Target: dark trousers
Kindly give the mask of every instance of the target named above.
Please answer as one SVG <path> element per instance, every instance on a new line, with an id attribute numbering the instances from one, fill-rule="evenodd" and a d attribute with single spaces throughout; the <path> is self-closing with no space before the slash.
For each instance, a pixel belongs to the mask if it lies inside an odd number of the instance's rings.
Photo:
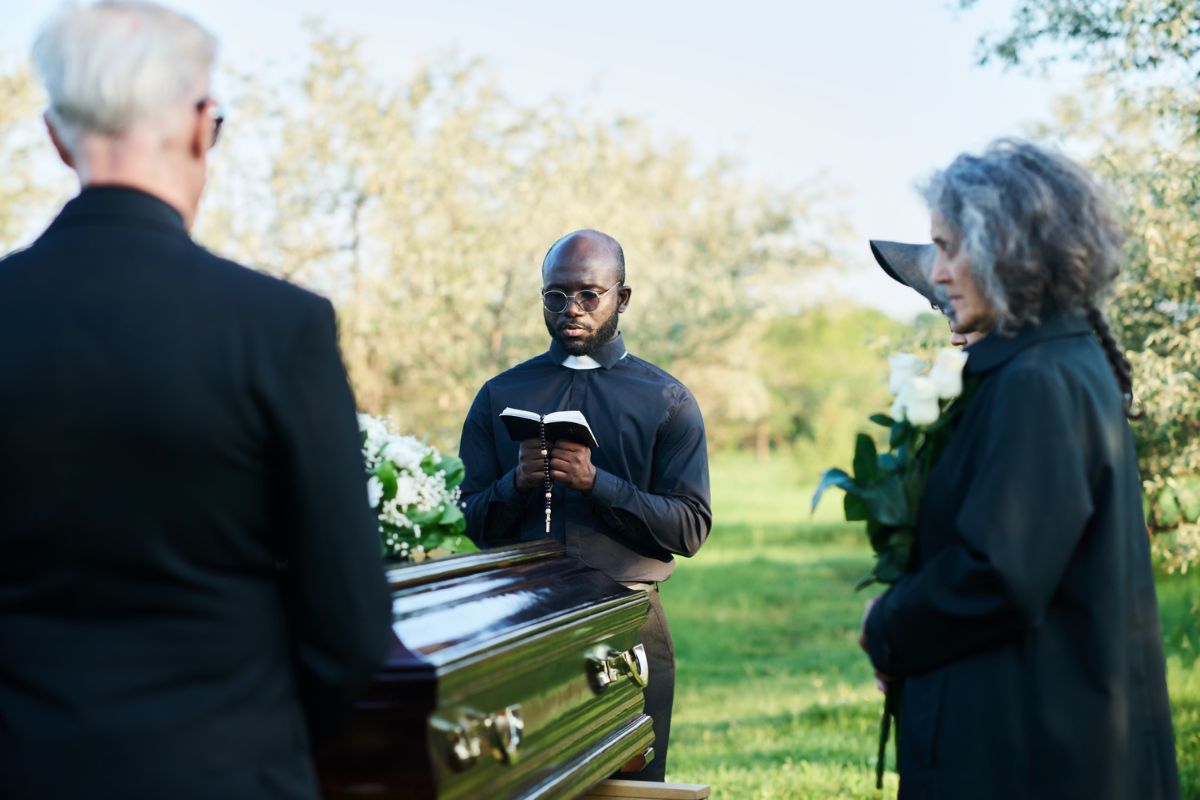
<path id="1" fill-rule="evenodd" d="M 649 668 L 649 682 L 645 690 L 645 713 L 652 718 L 655 736 L 654 759 L 640 772 L 619 774 L 613 777 L 635 780 L 663 782 L 665 778 L 675 682 L 675 662 L 673 642 L 658 591 L 649 591 L 650 608 L 646 622 L 639 631 L 639 639 L 646 651 Z"/>

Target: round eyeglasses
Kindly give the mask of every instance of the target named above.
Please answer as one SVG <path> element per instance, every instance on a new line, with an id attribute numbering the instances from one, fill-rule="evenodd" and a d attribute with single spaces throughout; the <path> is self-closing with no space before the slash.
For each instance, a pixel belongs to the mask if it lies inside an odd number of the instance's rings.
<path id="1" fill-rule="evenodd" d="M 547 311 L 557 314 L 565 312 L 572 301 L 576 302 L 581 310 L 588 313 L 595 311 L 599 307 L 601 298 L 622 284 L 620 280 L 601 293 L 591 290 L 584 290 L 570 295 L 560 290 L 548 290 L 542 292 L 543 305 Z"/>

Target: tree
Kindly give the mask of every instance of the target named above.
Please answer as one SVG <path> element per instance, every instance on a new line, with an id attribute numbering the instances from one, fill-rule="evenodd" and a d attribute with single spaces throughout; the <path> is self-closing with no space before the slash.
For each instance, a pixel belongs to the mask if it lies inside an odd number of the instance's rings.
<path id="1" fill-rule="evenodd" d="M 6 99 L 0 107 L 0 150 L 4 155 L 4 169 L 0 171 L 0 253 L 7 252 L 33 236 L 48 220 L 56 207 L 66 196 L 70 183 L 65 167 L 56 164 L 48 137 L 38 115 L 44 105 L 44 96 L 30 71 L 23 67 L 0 68 L 0 95 Z"/>
<path id="2" fill-rule="evenodd" d="M 985 53 L 1011 64 L 1055 57 L 1035 50 L 1040 43 L 1055 42 L 1094 70 L 1093 88 L 1084 98 L 1064 99 L 1056 121 L 1047 130 L 1093 152 L 1092 166 L 1116 189 L 1129 233 L 1126 264 L 1114 292 L 1109 317 L 1133 365 L 1136 402 L 1144 417 L 1133 422 L 1151 527 L 1163 533 L 1154 542 L 1170 568 L 1184 570 L 1200 562 L 1200 389 L 1200 305 L 1195 265 L 1200 262 L 1200 139 L 1196 123 L 1200 118 L 1200 96 L 1192 85 L 1200 69 L 1200 6 L 1175 0 L 1027 0 L 1018 5 L 1011 32 L 984 41 Z"/>
<path id="3" fill-rule="evenodd" d="M 1200 50 L 1200 8 L 1191 0 L 1023 0 L 1015 8 L 1012 28 L 1003 34 L 986 37 L 982 43 L 984 60 L 995 58 L 1012 66 L 1026 61 L 1039 45 L 1050 42 L 1065 46 L 1071 57 L 1107 72 L 1118 74 L 1131 70 L 1144 71 L 1186 67 L 1194 78 L 1199 74 L 1193 63 Z M 976 5 L 979 0 L 962 0 L 961 5 L 966 8 Z M 1053 54 L 1044 54 L 1042 58 L 1054 58 Z"/>
<path id="4" fill-rule="evenodd" d="M 402 417 L 404 428 L 429 432 L 443 447 L 453 444 L 472 396 L 486 378 L 544 349 L 547 340 L 538 299 L 541 260 L 551 241 L 578 227 L 599 227 L 624 242 L 634 296 L 626 331 L 632 350 L 682 375 L 715 364 L 737 365 L 731 346 L 771 310 L 779 287 L 792 284 L 828 254 L 801 231 L 815 219 L 809 196 L 753 185 L 731 162 L 697 160 L 684 141 L 659 142 L 632 119 L 594 120 L 558 101 L 532 109 L 513 102 L 493 85 L 478 62 L 427 65 L 399 84 L 381 80 L 361 62 L 357 41 L 313 30 L 311 62 L 299 85 L 269 93 L 249 81 L 218 160 L 199 235 L 215 247 L 325 293 L 336 301 L 342 322 L 342 345 L 362 407 Z"/>
<path id="5" fill-rule="evenodd" d="M 403 80 L 383 79 L 365 64 L 356 38 L 329 34 L 314 23 L 306 67 L 295 82 L 269 86 L 253 76 L 233 75 L 223 82 L 231 112 L 220 146 L 210 154 L 210 179 L 194 235 L 212 249 L 330 296 L 338 308 L 342 348 L 361 409 L 395 417 L 401 427 L 452 450 L 471 398 L 486 378 L 546 348 L 539 298 L 541 258 L 552 241 L 578 227 L 600 227 L 624 243 L 634 300 L 623 325 L 632 350 L 676 374 L 694 389 L 706 414 L 714 444 L 772 443 L 779 409 L 792 401 L 766 385 L 776 365 L 758 365 L 758 340 L 772 319 L 803 293 L 800 282 L 812 268 L 834 262 L 825 247 L 839 234 L 818 213 L 819 195 L 756 184 L 731 161 L 698 159 L 685 141 L 659 139 L 631 119 L 601 119 L 558 99 L 535 108 L 516 103 L 497 88 L 479 62 L 452 60 L 425 65 Z M 43 225 L 65 194 L 67 172 L 57 167 L 36 116 L 41 97 L 27 72 L 0 74 L 15 101 L 0 110 L 0 138 L 11 127 L 23 135 L 0 139 L 14 167 L 6 176 L 13 189 L 0 195 L 0 232 Z"/>

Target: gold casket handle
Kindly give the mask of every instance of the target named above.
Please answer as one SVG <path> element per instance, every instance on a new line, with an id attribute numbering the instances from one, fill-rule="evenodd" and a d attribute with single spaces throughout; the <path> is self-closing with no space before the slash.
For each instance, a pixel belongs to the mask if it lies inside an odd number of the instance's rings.
<path id="1" fill-rule="evenodd" d="M 430 717 L 430 725 L 441 737 L 447 748 L 447 756 L 451 767 L 457 771 L 466 770 L 477 761 L 482 751 L 477 722 L 468 715 L 460 715 L 454 721 L 435 715 Z"/>
<path id="2" fill-rule="evenodd" d="M 499 712 L 486 715 L 470 709 L 460 708 L 451 713 L 452 719 L 439 715 L 430 716 L 430 725 L 441 737 L 446 746 L 448 761 L 454 770 L 463 771 L 474 765 L 483 751 L 483 736 L 490 735 L 492 756 L 501 762 L 512 765 L 519 761 L 524 728 L 520 705 L 515 703 Z"/>
<path id="3" fill-rule="evenodd" d="M 520 758 L 520 750 L 523 740 L 524 723 L 519 704 L 514 704 L 497 713 L 490 715 L 484 725 L 491 730 L 493 743 L 493 755 L 503 763 L 511 765 L 517 764 Z"/>
<path id="4" fill-rule="evenodd" d="M 622 656 L 625 662 L 629 679 L 639 688 L 644 688 L 648 685 L 649 677 L 649 668 L 647 656 L 643 645 L 639 643 L 632 648 L 623 652 Z"/>
<path id="5" fill-rule="evenodd" d="M 649 666 L 643 645 L 639 643 L 625 651 L 618 651 L 606 645 L 598 645 L 587 652 L 586 659 L 590 684 L 597 694 L 604 692 L 609 686 L 621 677 L 628 677 L 632 683 L 639 688 L 644 688 L 649 682 Z"/>

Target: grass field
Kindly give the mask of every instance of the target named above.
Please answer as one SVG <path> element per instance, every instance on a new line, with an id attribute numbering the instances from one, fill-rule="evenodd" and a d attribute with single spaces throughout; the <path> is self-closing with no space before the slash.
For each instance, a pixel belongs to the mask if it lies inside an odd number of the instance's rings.
<path id="1" fill-rule="evenodd" d="M 879 798 L 873 779 L 874 751 L 881 705 L 868 662 L 856 644 L 858 621 L 868 592 L 856 593 L 851 589 L 870 564 L 865 542 L 856 529 L 838 522 L 840 499 L 832 495 L 814 518 L 807 513 L 812 478 L 779 459 L 767 467 L 733 456 L 713 463 L 715 530 L 699 557 L 682 563 L 663 591 L 676 645 L 678 674 L 669 780 L 712 784 L 716 798 Z M 1159 589 L 1184 798 L 1200 798 L 1200 573 L 1160 577 Z M 884 796 L 895 797 L 896 775 L 889 773 Z"/>

